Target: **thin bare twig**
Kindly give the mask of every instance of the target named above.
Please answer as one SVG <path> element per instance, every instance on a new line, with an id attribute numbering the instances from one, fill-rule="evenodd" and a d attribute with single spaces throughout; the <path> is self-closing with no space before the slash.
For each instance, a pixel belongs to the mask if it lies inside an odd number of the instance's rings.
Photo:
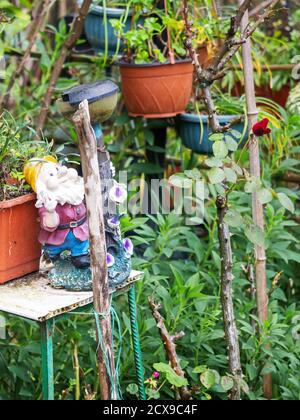
<path id="1" fill-rule="evenodd" d="M 174 337 L 170 335 L 164 323 L 164 319 L 158 310 L 161 308 L 161 304 L 155 302 L 154 299 L 149 297 L 149 304 L 152 311 L 153 316 L 156 321 L 161 337 L 163 341 L 167 356 L 170 363 L 176 374 L 184 378 L 185 374 L 181 367 L 179 358 L 176 351 L 176 341 L 185 336 L 185 334 L 183 331 L 175 334 Z M 191 391 L 185 385 L 179 389 L 179 394 L 181 399 L 186 400 L 191 399 Z"/>
<path id="2" fill-rule="evenodd" d="M 42 106 L 38 121 L 37 132 L 39 133 L 43 130 L 47 117 L 50 105 L 51 105 L 52 97 L 57 81 L 60 75 L 67 57 L 68 57 L 80 36 L 81 35 L 85 19 L 89 10 L 92 0 L 84 0 L 80 8 L 77 16 L 72 25 L 69 36 L 62 46 L 61 50 L 60 55 L 54 66 L 49 83 L 48 89 L 42 102 Z"/>
<path id="3" fill-rule="evenodd" d="M 252 302 L 255 303 L 256 301 L 256 295 L 255 278 L 255 274 L 253 264 L 249 263 L 247 266 L 243 266 L 242 268 L 248 281 L 249 281 L 250 289 L 250 293 Z M 257 325 L 256 321 L 252 318 L 251 317 L 251 322 L 253 330 L 256 331 L 257 329 Z M 257 307 L 255 306 L 251 311 L 251 315 L 253 315 L 257 316 Z"/>
<path id="4" fill-rule="evenodd" d="M 252 0 L 244 0 L 243 4 L 240 6 L 236 14 L 236 15 L 231 18 L 231 24 L 229 29 L 224 43 L 221 47 L 215 58 L 211 67 L 212 70 L 215 70 L 219 65 L 223 58 L 228 52 L 231 48 L 232 47 L 243 16 L 245 12 L 249 7 L 251 3 Z"/>
<path id="5" fill-rule="evenodd" d="M 255 7 L 249 12 L 249 16 L 250 18 L 258 14 L 262 10 L 269 6 L 272 2 L 274 0 L 266 0 L 259 4 Z"/>
<path id="6" fill-rule="evenodd" d="M 32 50 L 34 46 L 39 33 L 43 26 L 45 22 L 47 14 L 52 4 L 53 4 L 54 0 L 45 0 L 42 8 L 39 15 L 38 13 L 33 21 L 32 30 L 29 37 L 29 44 L 22 58 L 20 64 L 16 68 L 10 80 L 7 88 L 1 100 L 0 105 L 0 110 L 8 107 L 12 90 L 15 84 L 15 83 L 22 73 L 27 62 L 31 55 Z"/>
<path id="7" fill-rule="evenodd" d="M 232 122 L 223 128 L 219 123 L 218 117 L 210 89 L 211 84 L 216 80 L 225 76 L 225 68 L 228 63 L 241 47 L 251 36 L 260 24 L 264 22 L 266 18 L 270 15 L 272 9 L 279 0 L 272 0 L 272 1 L 261 16 L 251 25 L 249 25 L 243 30 L 241 35 L 237 37 L 242 19 L 252 0 L 244 0 L 238 9 L 235 15 L 231 19 L 231 25 L 224 43 L 217 54 L 211 66 L 204 70 L 199 61 L 198 54 L 193 45 L 193 22 L 189 20 L 188 0 L 184 0 L 184 5 L 182 13 L 185 24 L 185 30 L 186 38 L 185 45 L 194 64 L 198 83 L 203 90 L 204 100 L 208 113 L 209 121 L 213 132 L 224 132 L 229 130 L 233 124 Z"/>
<path id="8" fill-rule="evenodd" d="M 251 1 L 245 0 L 240 7 L 235 17 L 232 18 L 231 22 L 231 26 L 228 32 L 225 42 L 216 56 L 213 63 L 208 70 L 215 74 L 222 72 L 227 64 L 246 41 L 256 30 L 269 16 L 272 11 L 273 7 L 277 4 L 279 0 L 272 0 L 268 6 L 262 14 L 254 22 L 250 24 L 244 29 L 239 37 L 237 37 L 241 22 L 246 10 L 247 10 Z"/>

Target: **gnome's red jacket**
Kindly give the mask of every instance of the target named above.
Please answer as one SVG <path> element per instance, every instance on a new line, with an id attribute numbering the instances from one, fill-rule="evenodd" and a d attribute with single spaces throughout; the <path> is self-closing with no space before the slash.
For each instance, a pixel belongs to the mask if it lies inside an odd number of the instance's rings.
<path id="1" fill-rule="evenodd" d="M 86 217 L 86 208 L 83 202 L 81 204 L 76 206 L 68 204 L 62 205 L 58 204 L 55 211 L 59 217 L 59 221 L 57 225 L 53 228 L 49 228 L 43 224 L 44 222 L 47 211 L 44 206 L 39 209 L 39 213 L 41 226 L 41 230 L 39 236 L 39 242 L 44 245 L 46 244 L 53 245 L 62 245 L 65 241 L 68 234 L 72 229 L 74 235 L 78 240 L 83 241 L 87 240 L 89 236 L 88 224 L 86 220 L 81 226 L 61 230 L 57 228 L 62 225 L 66 225 L 72 222 L 78 222 Z"/>

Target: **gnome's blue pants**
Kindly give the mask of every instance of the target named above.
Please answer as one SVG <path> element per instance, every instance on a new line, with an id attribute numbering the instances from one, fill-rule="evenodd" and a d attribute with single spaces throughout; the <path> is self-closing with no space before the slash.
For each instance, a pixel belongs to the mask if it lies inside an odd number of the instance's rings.
<path id="1" fill-rule="evenodd" d="M 66 238 L 64 243 L 60 245 L 52 245 L 46 244 L 43 248 L 50 258 L 54 258 L 59 257 L 62 252 L 67 251 L 71 252 L 72 257 L 76 257 L 88 254 L 89 250 L 89 240 L 81 241 L 77 239 L 74 235 L 71 229 Z"/>

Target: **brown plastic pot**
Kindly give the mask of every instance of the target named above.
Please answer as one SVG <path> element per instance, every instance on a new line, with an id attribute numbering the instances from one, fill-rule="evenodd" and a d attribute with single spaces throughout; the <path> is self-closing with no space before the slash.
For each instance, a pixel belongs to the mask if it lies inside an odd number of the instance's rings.
<path id="1" fill-rule="evenodd" d="M 166 64 L 156 63 L 141 65 L 131 64 L 119 62 L 122 82 L 122 91 L 126 107 L 130 116 L 137 117 L 142 116 L 148 118 L 163 118 L 175 116 L 184 112 L 192 94 L 193 70 L 193 66 L 190 60 L 177 61 L 175 64 Z"/>
<path id="2" fill-rule="evenodd" d="M 39 226 L 38 219 L 38 212 L 35 206 L 36 197 L 35 194 L 30 194 L 14 199 L 0 202 L 0 284 L 23 276 L 39 269 L 39 261 L 41 253 L 41 247 L 38 241 Z"/>

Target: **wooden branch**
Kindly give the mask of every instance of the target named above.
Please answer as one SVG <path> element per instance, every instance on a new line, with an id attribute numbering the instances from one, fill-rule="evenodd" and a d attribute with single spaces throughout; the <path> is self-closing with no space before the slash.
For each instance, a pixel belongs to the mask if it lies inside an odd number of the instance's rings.
<path id="1" fill-rule="evenodd" d="M 233 266 L 231 242 L 229 227 L 225 221 L 225 217 L 228 210 L 226 198 L 218 196 L 216 201 L 218 218 L 218 233 L 220 246 L 221 266 L 221 298 L 225 335 L 228 346 L 229 366 L 230 372 L 234 379 L 234 386 L 229 397 L 232 400 L 241 400 L 241 390 L 242 371 L 240 359 L 240 350 L 237 330 L 234 313 L 232 291 L 232 283 L 234 278 L 232 272 Z"/>
<path id="2" fill-rule="evenodd" d="M 227 55 L 228 51 L 232 48 L 233 44 L 236 34 L 239 29 L 242 18 L 243 17 L 245 12 L 249 7 L 251 3 L 252 0 L 244 0 L 242 4 L 240 6 L 235 16 L 231 18 L 231 24 L 229 29 L 224 43 L 221 47 L 215 58 L 211 67 L 212 69 L 216 69 L 222 61 L 224 56 Z"/>
<path id="3" fill-rule="evenodd" d="M 268 320 L 268 299 L 266 273 L 266 254 L 264 246 L 255 245 L 255 266 L 256 274 L 257 296 L 258 315 L 261 322 Z M 244 70 L 245 90 L 248 116 L 249 126 L 251 127 L 257 122 L 258 112 L 256 104 L 253 65 L 251 55 L 251 42 L 249 38 L 242 48 L 243 64 Z M 250 172 L 252 176 L 260 179 L 261 175 L 259 143 L 258 139 L 252 134 L 249 142 L 250 164 Z M 257 197 L 257 193 L 252 193 L 252 205 L 253 221 L 260 229 L 264 230 L 264 210 L 263 206 Z M 272 399 L 272 379 L 271 375 L 264 375 L 264 394 L 266 398 Z M 248 26 L 248 12 L 246 12 L 241 24 L 241 30 L 243 33 Z"/>
<path id="4" fill-rule="evenodd" d="M 98 354 L 100 388 L 101 400 L 117 399 L 116 376 L 113 351 L 110 309 L 109 284 L 106 257 L 106 250 L 105 227 L 104 223 L 101 182 L 98 163 L 97 152 L 97 141 L 91 125 L 87 99 L 80 104 L 77 112 L 73 115 L 73 120 L 78 138 L 85 188 L 85 194 L 89 227 L 90 252 L 91 258 L 91 266 L 93 283 L 94 309 L 99 316 L 102 338 L 97 334 L 98 342 L 102 339 L 104 350 L 99 345 Z M 106 366 L 105 357 L 105 353 L 109 361 L 111 375 L 113 379 L 113 385 L 110 381 Z"/>
<path id="5" fill-rule="evenodd" d="M 279 0 L 272 0 L 262 15 L 257 18 L 255 22 L 250 25 L 248 24 L 241 33 L 241 36 L 237 39 L 235 38 L 238 27 L 234 29 L 236 29 L 233 35 L 230 38 L 230 30 L 225 41 L 220 51 L 217 55 L 212 65 L 208 70 L 215 74 L 222 72 L 229 61 L 230 62 L 232 58 L 237 52 L 240 48 L 252 35 L 256 30 L 269 16 L 273 7 L 277 4 Z M 239 19 L 239 26 L 241 22 Z"/>
<path id="6" fill-rule="evenodd" d="M 185 377 L 185 374 L 181 367 L 179 358 L 176 351 L 176 341 L 181 338 L 186 334 L 184 332 L 180 332 L 171 337 L 164 323 L 164 319 L 158 310 L 161 308 L 161 304 L 157 303 L 151 298 L 149 298 L 149 304 L 152 311 L 153 316 L 156 321 L 161 337 L 163 341 L 168 360 L 170 361 L 171 367 L 175 370 L 176 374 L 182 377 Z M 180 398 L 184 400 L 188 400 L 192 398 L 191 391 L 185 386 L 179 389 Z"/>
<path id="7" fill-rule="evenodd" d="M 35 0 L 31 10 L 31 21 L 26 31 L 27 32 L 26 37 L 29 42 L 31 38 L 36 29 L 36 22 L 38 18 L 38 16 L 42 14 L 43 12 L 44 2 L 39 0 Z"/>
<path id="8" fill-rule="evenodd" d="M 184 0 L 184 5 L 182 13 L 185 25 L 185 32 L 186 38 L 185 45 L 194 64 L 197 78 L 200 86 L 203 90 L 204 100 L 208 113 L 209 122 L 213 132 L 215 133 L 228 131 L 233 126 L 233 121 L 225 127 L 220 125 L 217 113 L 211 93 L 210 86 L 215 80 L 224 76 L 224 67 L 237 51 L 245 40 L 236 40 L 235 36 L 238 30 L 240 22 L 251 2 L 251 0 L 244 0 L 237 12 L 236 16 L 232 18 L 230 30 L 227 35 L 227 39 L 217 55 L 213 65 L 207 69 L 203 69 L 199 61 L 197 52 L 193 46 L 193 22 L 189 21 L 188 8 L 188 0 Z M 279 0 L 273 0 L 273 2 L 277 1 Z M 248 34 L 251 36 L 252 32 Z"/>
<path id="9" fill-rule="evenodd" d="M 185 24 L 185 28 L 186 40 L 185 45 L 194 64 L 198 81 L 200 85 L 204 90 L 205 98 L 209 112 L 210 124 L 214 132 L 220 132 L 220 127 L 211 96 L 209 92 L 210 85 L 216 80 L 225 76 L 225 67 L 240 48 L 246 41 L 253 34 L 260 24 L 264 22 L 269 15 L 272 9 L 279 0 L 272 0 L 272 1 L 261 16 L 251 25 L 244 28 L 239 37 L 237 37 L 241 22 L 246 10 L 248 10 L 251 0 L 244 0 L 240 5 L 236 13 L 236 15 L 231 18 L 231 24 L 225 40 L 223 44 L 220 48 L 212 64 L 206 69 L 202 69 L 201 65 L 200 65 L 197 52 L 193 46 L 193 22 L 189 21 L 188 14 L 188 0 L 184 0 L 183 17 Z"/>
<path id="10" fill-rule="evenodd" d="M 37 130 L 38 133 L 42 131 L 44 127 L 51 102 L 53 93 L 56 86 L 57 81 L 63 68 L 65 62 L 72 49 L 75 45 L 81 34 L 83 29 L 84 21 L 88 13 L 92 0 L 84 0 L 76 18 L 73 23 L 70 32 L 69 36 L 62 46 L 61 50 L 60 55 L 53 68 L 47 91 L 43 100 L 41 110 L 38 121 Z"/>
<path id="11" fill-rule="evenodd" d="M 269 6 L 272 2 L 274 0 L 266 0 L 264 1 L 255 7 L 249 12 L 249 16 L 250 18 L 258 14 L 262 10 Z"/>
<path id="12" fill-rule="evenodd" d="M 248 281 L 249 281 L 251 298 L 253 303 L 256 302 L 256 293 L 255 280 L 255 276 L 253 264 L 249 263 L 245 268 L 243 265 L 243 270 Z M 258 330 L 257 329 L 257 324 L 255 320 L 251 318 L 251 323 L 254 331 Z M 258 308 L 254 307 L 251 312 L 251 315 L 253 315 L 257 316 L 257 309 Z"/>
<path id="13" fill-rule="evenodd" d="M 5 93 L 1 99 L 0 104 L 0 110 L 8 107 L 10 100 L 11 93 L 15 83 L 22 73 L 27 62 L 30 57 L 33 48 L 40 31 L 44 24 L 49 10 L 54 0 L 45 0 L 42 4 L 43 7 L 41 8 L 40 13 L 36 15 L 33 22 L 32 29 L 28 38 L 29 44 L 19 64 L 12 75 Z"/>
<path id="14" fill-rule="evenodd" d="M 185 32 L 186 38 L 185 45 L 194 64 L 197 78 L 200 85 L 203 88 L 204 98 L 208 112 L 209 121 L 213 131 L 215 132 L 219 132 L 221 128 L 218 119 L 216 110 L 211 94 L 209 87 L 211 83 L 211 75 L 202 68 L 198 58 L 197 52 L 193 46 L 192 40 L 193 38 L 193 22 L 189 21 L 188 8 L 188 0 L 184 0 L 184 5 L 182 13 L 185 24 Z"/>

